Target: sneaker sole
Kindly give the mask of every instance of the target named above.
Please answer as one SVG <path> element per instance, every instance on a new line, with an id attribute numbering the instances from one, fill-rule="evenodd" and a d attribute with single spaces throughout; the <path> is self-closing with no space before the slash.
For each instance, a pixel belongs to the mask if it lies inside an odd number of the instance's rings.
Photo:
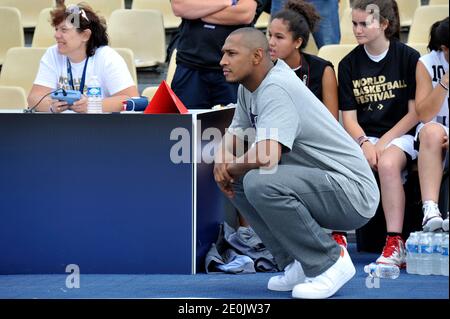
<path id="1" fill-rule="evenodd" d="M 328 298 L 332 296 L 349 281 L 353 278 L 356 273 L 356 269 L 353 265 L 352 271 L 345 274 L 345 276 L 341 278 L 340 282 L 330 291 L 325 293 L 323 292 L 310 292 L 305 295 L 304 295 L 300 292 L 295 292 L 295 289 L 293 290 L 292 295 L 293 298 L 304 299 L 324 299 Z"/>
<path id="2" fill-rule="evenodd" d="M 281 292 L 285 292 L 292 291 L 294 287 L 298 284 L 302 283 L 303 282 L 299 282 L 296 284 L 294 284 L 289 287 L 284 285 L 270 284 L 267 285 L 268 290 Z"/>
<path id="3" fill-rule="evenodd" d="M 425 225 L 423 226 L 423 230 L 432 232 L 441 228 L 442 228 L 443 222 L 442 218 L 438 217 L 434 217 L 430 219 L 429 219 Z"/>

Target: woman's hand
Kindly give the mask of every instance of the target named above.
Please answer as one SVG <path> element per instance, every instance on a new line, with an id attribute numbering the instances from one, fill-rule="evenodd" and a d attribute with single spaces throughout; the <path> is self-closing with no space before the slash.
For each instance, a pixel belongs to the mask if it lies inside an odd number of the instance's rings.
<path id="1" fill-rule="evenodd" d="M 82 95 L 80 100 L 76 101 L 70 108 L 72 110 L 77 113 L 87 113 L 88 107 L 88 98 L 84 95 Z"/>
<path id="2" fill-rule="evenodd" d="M 377 164 L 378 160 L 376 146 L 369 141 L 366 141 L 361 145 L 364 155 L 368 162 L 371 168 L 375 171 L 377 171 Z"/>
<path id="3" fill-rule="evenodd" d="M 50 105 L 50 112 L 55 113 L 60 113 L 66 111 L 69 107 L 69 106 L 66 101 L 53 100 L 52 98 L 52 101 Z"/>

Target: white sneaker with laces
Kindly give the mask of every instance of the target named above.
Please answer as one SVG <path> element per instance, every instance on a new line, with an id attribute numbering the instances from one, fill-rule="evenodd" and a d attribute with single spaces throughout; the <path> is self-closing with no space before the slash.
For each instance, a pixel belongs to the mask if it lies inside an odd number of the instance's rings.
<path id="1" fill-rule="evenodd" d="M 449 217 L 447 212 L 447 218 L 443 221 L 442 226 L 443 231 L 448 232 L 449 230 Z"/>
<path id="2" fill-rule="evenodd" d="M 431 203 L 433 204 L 424 205 L 423 208 L 423 212 L 424 216 L 422 226 L 424 231 L 428 232 L 432 232 L 441 228 L 442 228 L 443 219 L 442 218 L 437 204 L 435 203 Z"/>
<path id="3" fill-rule="evenodd" d="M 312 278 L 306 278 L 305 283 L 298 284 L 294 288 L 292 294 L 293 298 L 314 299 L 324 299 L 332 296 L 346 283 L 356 274 L 356 270 L 347 251 L 344 247 L 341 247 L 341 255 L 334 265 L 333 265 L 327 270 L 319 276 Z"/>
<path id="4" fill-rule="evenodd" d="M 305 281 L 305 275 L 302 268 L 301 263 L 296 260 L 287 266 L 286 266 L 284 271 L 284 275 L 280 275 L 276 276 L 270 278 L 267 286 L 269 290 L 278 291 L 291 291 L 294 286 Z"/>

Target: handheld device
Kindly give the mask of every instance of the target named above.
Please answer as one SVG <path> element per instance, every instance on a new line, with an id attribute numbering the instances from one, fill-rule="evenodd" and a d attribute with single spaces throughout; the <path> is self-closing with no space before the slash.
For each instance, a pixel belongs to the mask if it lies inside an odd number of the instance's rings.
<path id="1" fill-rule="evenodd" d="M 51 98 L 57 100 L 62 101 L 66 101 L 69 105 L 73 105 L 73 103 L 81 99 L 81 94 L 79 91 L 71 90 L 65 90 L 59 91 L 60 90 L 56 91 L 51 94 Z"/>

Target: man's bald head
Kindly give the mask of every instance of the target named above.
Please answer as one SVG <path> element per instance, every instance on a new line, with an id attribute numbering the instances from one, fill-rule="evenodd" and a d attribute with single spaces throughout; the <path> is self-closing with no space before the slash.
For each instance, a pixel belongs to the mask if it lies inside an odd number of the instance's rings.
<path id="1" fill-rule="evenodd" d="M 259 85 L 273 66 L 269 53 L 269 46 L 268 41 L 262 32 L 253 28 L 241 28 L 231 33 L 227 38 L 222 48 L 223 56 L 220 62 L 227 82 L 234 83 L 240 83 L 250 91 L 254 91 Z"/>
<path id="2" fill-rule="evenodd" d="M 229 36 L 239 35 L 242 45 L 253 51 L 253 50 L 261 48 L 266 56 L 269 56 L 269 44 L 267 39 L 263 32 L 255 28 L 249 27 L 245 27 L 236 30 L 232 32 Z"/>

